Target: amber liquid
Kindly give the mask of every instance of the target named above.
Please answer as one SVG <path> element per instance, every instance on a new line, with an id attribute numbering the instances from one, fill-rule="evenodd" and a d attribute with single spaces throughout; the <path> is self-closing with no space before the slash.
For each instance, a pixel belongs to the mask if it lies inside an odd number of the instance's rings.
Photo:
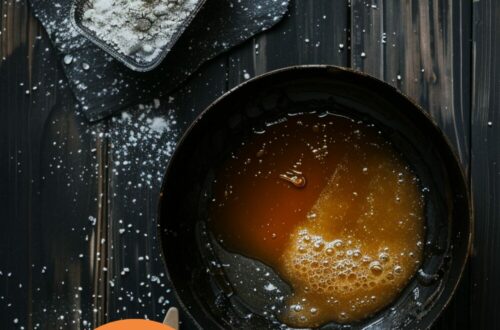
<path id="1" fill-rule="evenodd" d="M 286 298 L 277 318 L 289 326 L 300 327 L 315 327 L 331 321 L 346 323 L 362 320 L 390 304 L 413 276 L 421 262 L 424 231 L 423 198 L 419 189 L 418 179 L 405 161 L 373 124 L 359 122 L 340 116 L 329 115 L 321 118 L 317 115 L 309 114 L 289 118 L 284 122 L 268 127 L 264 133 L 255 135 L 232 154 L 218 173 L 215 185 L 215 196 L 211 211 L 210 228 L 227 249 L 260 260 L 274 268 L 292 287 L 294 293 Z"/>

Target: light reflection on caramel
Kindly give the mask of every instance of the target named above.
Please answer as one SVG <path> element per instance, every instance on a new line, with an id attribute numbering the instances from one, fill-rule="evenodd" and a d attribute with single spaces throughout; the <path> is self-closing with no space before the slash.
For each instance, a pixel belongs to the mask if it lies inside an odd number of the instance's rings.
<path id="1" fill-rule="evenodd" d="M 264 134 L 255 136 L 232 155 L 218 173 L 210 226 L 227 249 L 261 260 L 271 266 L 292 286 L 294 294 L 285 298 L 277 318 L 291 326 L 304 327 L 318 326 L 330 321 L 346 323 L 363 319 L 390 304 L 413 276 L 421 261 L 421 243 L 424 233 L 423 201 L 419 189 L 418 180 L 405 162 L 373 125 L 336 116 L 319 117 L 305 114 L 268 128 Z"/>

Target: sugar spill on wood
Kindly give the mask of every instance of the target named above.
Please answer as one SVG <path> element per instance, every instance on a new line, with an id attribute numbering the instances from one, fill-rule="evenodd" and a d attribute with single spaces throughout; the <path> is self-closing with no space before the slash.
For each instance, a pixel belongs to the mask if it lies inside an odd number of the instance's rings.
<path id="1" fill-rule="evenodd" d="M 176 118 L 172 112 L 166 116 L 163 114 L 154 115 L 155 108 L 160 107 L 160 101 L 156 100 L 151 104 L 139 105 L 137 111 L 133 112 L 123 112 L 120 117 L 114 117 L 111 121 L 116 122 L 117 126 L 126 127 L 125 131 L 118 132 L 114 132 L 114 136 L 112 160 L 114 165 L 112 171 L 114 175 L 118 176 L 127 171 L 140 171 L 139 182 L 128 182 L 127 185 L 140 188 L 143 186 L 153 188 L 155 182 L 161 182 L 166 164 L 173 151 L 177 139 Z M 130 156 L 136 153 L 134 150 L 140 150 L 148 156 L 139 160 Z"/>

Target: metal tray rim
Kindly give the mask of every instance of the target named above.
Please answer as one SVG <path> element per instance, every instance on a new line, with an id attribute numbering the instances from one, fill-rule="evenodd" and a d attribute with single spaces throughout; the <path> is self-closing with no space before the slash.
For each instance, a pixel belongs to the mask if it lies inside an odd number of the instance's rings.
<path id="1" fill-rule="evenodd" d="M 162 49 L 159 56 L 149 62 L 140 63 L 136 61 L 131 57 L 123 54 L 119 52 L 110 45 L 98 37 L 96 35 L 93 31 L 83 26 L 77 18 L 77 10 L 82 7 L 86 0 L 73 0 L 70 10 L 70 19 L 71 23 L 78 33 L 82 35 L 107 53 L 130 69 L 139 72 L 147 72 L 153 70 L 162 62 L 197 14 L 206 2 L 206 0 L 199 0 L 197 5 L 183 23 L 179 27 L 170 40 Z"/>

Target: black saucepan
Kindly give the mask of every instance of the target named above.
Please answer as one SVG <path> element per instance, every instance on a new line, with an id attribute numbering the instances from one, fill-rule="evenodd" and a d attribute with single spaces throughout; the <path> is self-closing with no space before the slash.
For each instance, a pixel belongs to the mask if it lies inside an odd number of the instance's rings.
<path id="1" fill-rule="evenodd" d="M 279 327 L 270 312 L 264 310 L 267 300 L 277 299 L 254 290 L 260 285 L 258 272 L 267 267 L 257 261 L 223 251 L 213 239 L 205 224 L 209 216 L 208 209 L 215 170 L 235 147 L 257 128 L 268 122 L 298 112 L 332 112 L 369 120 L 378 124 L 394 145 L 410 163 L 423 183 L 429 190 L 426 194 L 426 239 L 423 265 L 407 287 L 393 304 L 367 320 L 351 325 L 327 324 L 321 329 L 384 329 L 393 328 L 418 329 L 430 327 L 449 302 L 463 273 L 471 243 L 472 231 L 472 208 L 465 179 L 458 160 L 444 135 L 422 109 L 391 86 L 367 75 L 332 66 L 298 66 L 274 71 L 248 81 L 227 93 L 216 101 L 198 117 L 181 139 L 166 172 L 159 209 L 159 235 L 168 274 L 185 315 L 202 328 L 274 329 Z"/>

